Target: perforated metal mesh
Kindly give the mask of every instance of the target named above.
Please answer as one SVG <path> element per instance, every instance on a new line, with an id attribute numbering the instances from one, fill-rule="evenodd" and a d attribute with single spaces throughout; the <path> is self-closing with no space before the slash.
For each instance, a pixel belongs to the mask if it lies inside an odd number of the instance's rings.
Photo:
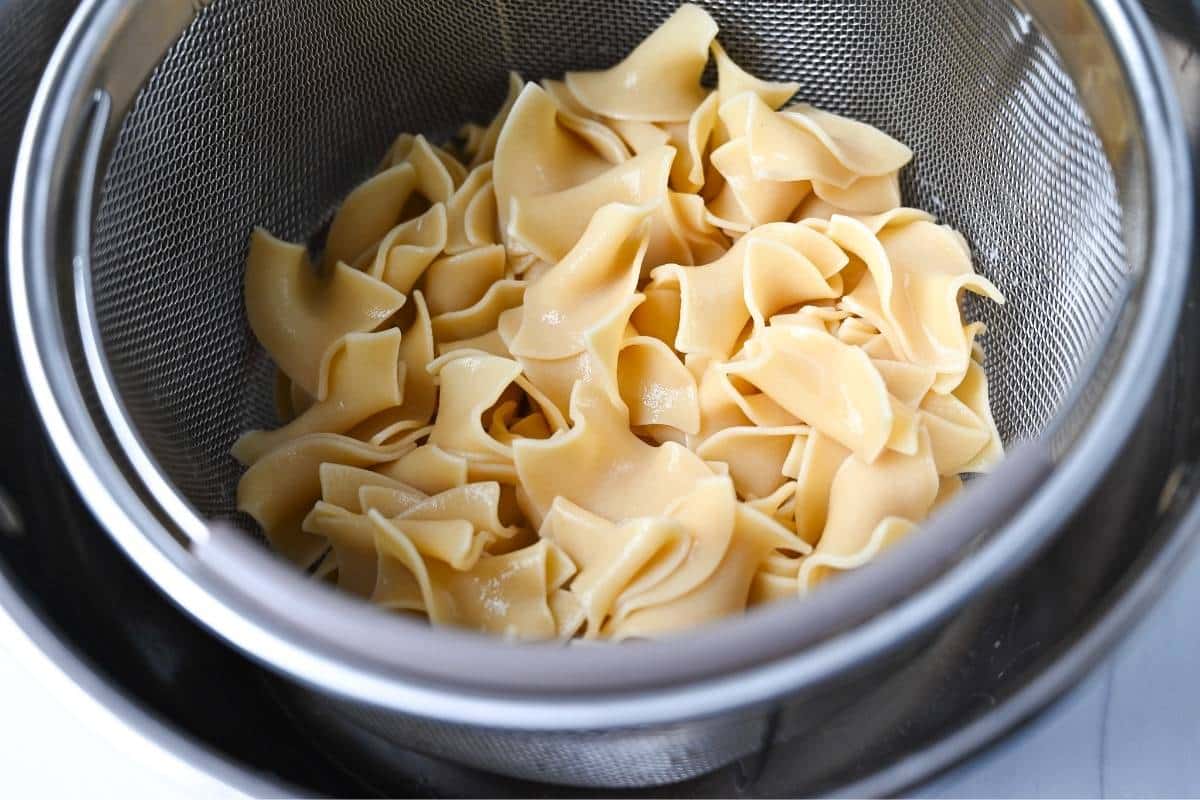
<path id="1" fill-rule="evenodd" d="M 769 744 L 772 730 L 769 709 L 757 708 L 719 717 L 664 726 L 559 732 L 551 735 L 536 731 L 501 731 L 400 715 L 363 705 L 322 698 L 316 704 L 302 694 L 291 698 L 292 706 L 307 724 L 344 729 L 350 725 L 350 738 L 359 738 L 365 733 L 403 744 L 404 748 L 468 763 L 473 767 L 537 782 L 553 781 L 578 786 L 650 786 L 666 784 L 713 771 L 738 758 L 754 753 Z"/>
<path id="2" fill-rule="evenodd" d="M 446 133 L 466 119 L 485 120 L 500 103 L 509 68 L 531 79 L 614 63 L 672 11 L 675 1 L 381 3 L 321 0 L 217 1 L 203 11 L 166 56 L 128 114 L 104 182 L 95 235 L 95 301 L 106 349 L 132 418 L 169 476 L 205 515 L 229 514 L 239 471 L 227 450 L 239 431 L 272 423 L 268 363 L 249 335 L 243 312 L 241 277 L 250 229 L 260 224 L 284 237 L 302 240 L 320 226 L 347 191 L 364 177 L 397 131 Z M 996 419 L 1007 441 L 1037 435 L 1061 403 L 1126 281 L 1113 179 L 1096 138 L 1052 50 L 1017 8 L 984 0 L 756 3 L 718 0 L 709 4 L 731 55 L 758 76 L 801 81 L 800 98 L 877 125 L 912 146 L 917 158 L 903 175 L 907 203 L 928 209 L 964 232 L 974 249 L 979 269 L 1006 293 L 1009 304 L 969 303 L 969 315 L 989 324 L 986 344 Z"/>
<path id="3" fill-rule="evenodd" d="M 241 281 L 250 230 L 259 224 L 284 237 L 302 241 L 321 228 L 343 196 L 368 174 L 397 131 L 447 134 L 466 119 L 486 120 L 501 101 L 510 68 L 531 79 L 613 64 L 673 10 L 676 0 L 611 0 L 378 3 L 365 0 L 217 0 L 202 11 L 156 69 L 123 124 L 102 188 L 94 239 L 94 298 L 105 347 L 131 418 L 167 474 L 204 515 L 229 516 L 240 471 L 227 451 L 241 430 L 273 424 L 270 366 L 245 325 Z M 706 4 L 722 26 L 721 39 L 732 56 L 757 76 L 800 80 L 803 100 L 874 123 L 911 146 L 917 157 L 902 177 L 907 200 L 962 230 L 974 249 L 978 266 L 1009 298 L 1005 306 L 968 301 L 968 315 L 989 324 L 986 344 L 995 416 L 1006 442 L 1038 435 L 1061 406 L 1096 348 L 1128 279 L 1113 175 L 1067 77 L 1049 46 L 1018 8 L 992 0 L 892 0 L 781 2 L 714 1 Z M 738 723 L 648 731 L 639 740 L 663 758 L 633 758 L 627 738 L 582 734 L 490 731 L 485 735 L 344 709 L 383 737 L 510 773 L 579 782 L 583 754 L 587 754 L 587 784 L 617 786 L 681 780 L 726 762 L 744 750 Z"/>

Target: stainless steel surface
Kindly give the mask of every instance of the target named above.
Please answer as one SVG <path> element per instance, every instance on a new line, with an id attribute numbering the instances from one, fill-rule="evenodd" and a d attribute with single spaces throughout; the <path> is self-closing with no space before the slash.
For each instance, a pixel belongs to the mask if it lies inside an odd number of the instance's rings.
<path id="1" fill-rule="evenodd" d="M 239 301 L 244 230 L 259 222 L 293 238 L 312 233 L 398 128 L 438 131 L 494 105 L 507 66 L 535 76 L 611 61 L 665 14 L 665 4 L 463 8 L 413 15 L 410 6 L 290 4 L 285 15 L 264 4 L 214 3 L 191 21 L 191 3 L 85 3 L 40 92 L 18 167 L 10 248 L 14 310 L 28 377 L 56 448 L 88 503 L 141 568 L 190 612 L 253 655 L 308 684 L 297 713 L 340 716 L 348 735 L 370 729 L 392 741 L 521 775 L 604 786 L 683 779 L 821 723 L 830 688 L 910 659 L 953 610 L 1033 557 L 1101 475 L 1138 418 L 1172 334 L 1182 292 L 1190 207 L 1181 130 L 1143 21 L 1125 3 L 1029 3 L 1048 39 L 1016 8 L 964 1 L 939 4 L 809 5 L 786 9 L 714 3 L 731 53 L 765 75 L 802 77 L 806 98 L 878 123 L 912 144 L 921 157 L 905 179 L 910 201 L 930 208 L 968 233 L 984 270 L 1011 298 L 1007 307 L 975 310 L 989 322 L 998 421 L 1010 441 L 1051 431 L 973 496 L 879 566 L 845 579 L 804 606 L 772 608 L 659 647 L 526 649 L 396 622 L 259 564 L 204 519 L 228 517 L 235 470 L 224 452 L 236 431 L 263 417 L 264 358 L 249 344 Z M 427 45 L 453 33 L 474 58 L 450 65 Z M 86 167 L 86 154 L 109 165 L 91 213 L 98 172 Z M 989 503 L 996 522 L 985 529 L 964 523 Z M 564 695 L 529 688 L 555 683 L 593 688 Z M 162 52 L 168 53 L 135 101 L 133 92 Z M 1073 82 L 1056 60 L 1050 43 L 1063 44 Z M 493 30 L 505 31 L 503 47 L 483 46 Z M 577 30 L 611 30 L 612 38 L 579 37 Z M 484 682 L 476 665 L 494 665 Z"/>

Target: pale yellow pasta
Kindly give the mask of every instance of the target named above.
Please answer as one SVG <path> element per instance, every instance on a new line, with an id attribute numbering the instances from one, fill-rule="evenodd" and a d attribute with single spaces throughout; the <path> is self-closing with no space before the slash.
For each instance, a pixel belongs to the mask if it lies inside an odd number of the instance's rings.
<path id="1" fill-rule="evenodd" d="M 419 137 L 409 133 L 405 132 L 398 135 L 389 148 L 379 167 L 380 172 L 410 160 L 417 143 L 418 138 L 422 139 L 432 155 L 438 159 L 449 174 L 455 187 L 459 186 L 466 179 L 467 169 L 458 158 L 445 148 L 430 144 L 423 136 Z"/>
<path id="2" fill-rule="evenodd" d="M 668 191 L 666 200 L 670 205 L 669 211 L 659 211 L 665 216 L 666 220 L 686 243 L 690 257 L 689 264 L 704 264 L 719 258 L 728 248 L 730 243 L 727 237 L 709 221 L 704 199 L 697 195 Z M 648 272 L 644 265 L 643 276 Z"/>
<path id="3" fill-rule="evenodd" d="M 869 358 L 861 350 L 843 344 L 827 333 L 805 327 L 766 327 L 748 342 L 748 356 L 745 360 L 729 362 L 725 371 L 749 381 L 798 418 L 870 461 L 879 456 L 891 436 L 895 418 L 884 381 Z"/>
<path id="4" fill-rule="evenodd" d="M 732 140 L 711 153 L 711 163 L 724 180 L 724 186 L 709 207 L 718 226 L 734 230 L 746 230 L 771 222 L 787 220 L 798 205 L 812 190 L 812 182 L 805 180 L 785 181 L 759 179 L 751 162 L 749 147 L 744 136 Z"/>
<path id="5" fill-rule="evenodd" d="M 367 597 L 374 591 L 377 579 L 378 556 L 374 541 L 375 527 L 367 515 L 354 513 L 319 500 L 303 522 L 304 531 L 328 538 L 335 559 L 339 587 Z M 489 533 L 475 531 L 466 520 L 423 521 L 394 518 L 390 523 L 403 532 L 422 556 L 437 559 L 459 570 L 470 569 L 477 563 L 485 545 L 492 539 Z"/>
<path id="6" fill-rule="evenodd" d="M 692 582 L 688 590 L 656 603 L 647 602 L 647 596 L 658 593 L 669 584 L 674 591 L 681 587 L 670 585 L 670 578 L 665 579 L 656 587 L 634 597 L 628 607 L 618 607 L 611 624 L 610 635 L 614 638 L 655 636 L 695 626 L 701 622 L 735 613 L 747 605 L 751 586 L 760 564 L 776 550 L 792 548 L 797 542 L 795 534 L 766 515 L 738 502 L 734 507 L 732 529 L 723 554 L 705 578 Z M 687 574 L 686 566 L 678 570 L 675 574 Z"/>
<path id="7" fill-rule="evenodd" d="M 470 167 L 474 168 L 480 165 L 491 161 L 495 154 L 500 135 L 524 86 L 524 81 L 514 72 L 510 72 L 508 76 L 508 94 L 506 99 L 496 115 L 487 127 L 480 133 L 478 141 L 471 147 L 472 155 Z"/>
<path id="8" fill-rule="evenodd" d="M 434 444 L 424 444 L 379 467 L 378 471 L 385 475 L 415 488 L 428 494 L 433 494 L 466 484 L 469 479 L 467 459 L 447 452 Z"/>
<path id="9" fill-rule="evenodd" d="M 815 195 L 847 214 L 874 214 L 885 209 L 895 208 L 902 202 L 897 171 L 887 175 L 875 177 L 865 176 L 856 178 L 849 186 L 843 188 L 817 180 L 811 183 Z"/>
<path id="10" fill-rule="evenodd" d="M 482 335 L 497 328 L 501 316 L 505 311 L 521 306 L 527 287 L 527 282 L 513 279 L 504 279 L 494 282 L 477 302 L 465 308 L 440 314 L 430 322 L 431 337 L 439 341 L 457 341 Z"/>
<path id="11" fill-rule="evenodd" d="M 670 186 L 678 192 L 698 192 L 703 186 L 705 181 L 704 156 L 716 122 L 719 103 L 719 92 L 710 93 L 691 115 L 687 123 L 677 123 L 666 126 L 667 139 L 676 150 L 675 162 L 671 165 Z"/>
<path id="12" fill-rule="evenodd" d="M 813 583 L 811 572 L 824 556 L 832 556 L 838 559 L 853 558 L 864 550 L 880 546 L 873 537 L 878 526 L 890 517 L 897 517 L 907 520 L 923 519 L 931 509 L 940 487 L 928 434 L 923 432 L 918 450 L 913 456 L 888 451 L 870 463 L 853 454 L 846 458 L 834 476 L 829 495 L 829 510 L 822 534 L 813 551 L 814 564 L 807 571 L 802 567 L 800 579 L 802 589 Z"/>
<path id="13" fill-rule="evenodd" d="M 367 516 L 375 528 L 375 543 L 379 553 L 378 574 L 372 598 L 381 605 L 424 611 L 434 623 L 463 625 L 515 638 L 552 638 L 573 633 L 551 601 L 549 596 L 561 587 L 575 571 L 574 566 L 548 539 L 509 554 L 479 558 L 470 569 L 461 570 L 422 555 L 403 528 L 371 510 Z M 581 620 L 571 613 L 576 625 Z"/>
<path id="14" fill-rule="evenodd" d="M 498 214 L 492 176 L 492 165 L 490 161 L 473 169 L 445 205 L 447 228 L 444 250 L 447 254 L 452 255 L 499 242 Z"/>
<path id="15" fill-rule="evenodd" d="M 710 437 L 727 428 L 753 424 L 730 389 L 728 375 L 723 369 L 723 363 L 702 355 L 689 355 L 684 362 L 697 378 L 701 428 L 695 436 L 688 439 L 688 446 L 695 450 Z"/>
<path id="16" fill-rule="evenodd" d="M 399 487 L 368 485 L 359 488 L 358 495 L 358 504 L 363 513 L 373 509 L 388 517 L 397 516 L 416 505 L 428 496 L 420 490 L 400 484 Z"/>
<path id="17" fill-rule="evenodd" d="M 332 219 L 318 268 L 304 247 L 253 231 L 245 278 L 247 319 L 277 369 L 275 399 L 281 427 L 243 434 L 231 450 L 248 467 L 238 487 L 238 508 L 257 520 L 271 546 L 321 579 L 386 608 L 513 639 L 623 639 L 661 636 L 806 593 L 839 573 L 867 565 L 963 490 L 962 475 L 990 470 L 1004 454 L 989 402 L 980 323 L 963 320 L 959 299 L 964 289 L 1001 303 L 1001 293 L 975 271 L 963 236 L 902 202 L 901 171 L 914 156 L 907 146 L 870 125 L 791 100 L 801 84 L 756 78 L 728 57 L 707 11 L 686 3 L 617 65 L 533 83 L 510 74 L 507 99 L 486 126 L 469 122 L 445 148 L 413 133 L 397 135 L 375 174 L 349 193 Z M 711 57 L 717 85 L 700 84 Z"/>
<path id="18" fill-rule="evenodd" d="M 749 74 L 732 60 L 718 41 L 714 39 L 710 46 L 716 64 L 718 84 L 718 94 L 721 102 L 731 99 L 745 92 L 752 92 L 772 108 L 778 108 L 786 103 L 800 88 L 800 84 L 795 82 L 774 82 L 759 79 Z"/>
<path id="19" fill-rule="evenodd" d="M 806 592 L 833 572 L 849 570 L 863 566 L 878 555 L 881 551 L 909 533 L 916 526 L 911 521 L 898 517 L 888 517 L 881 521 L 871 532 L 864 542 L 845 548 L 840 552 L 831 549 L 827 552 L 815 553 L 804 560 L 797 577 L 801 593 Z"/>
<path id="20" fill-rule="evenodd" d="M 649 122 L 632 120 L 610 119 L 608 124 L 636 156 L 659 148 L 670 143 L 672 138 L 671 134 L 662 127 Z"/>
<path id="21" fill-rule="evenodd" d="M 560 191 L 537 195 L 516 196 L 511 203 L 507 234 L 522 246 L 548 262 L 557 263 L 572 249 L 599 209 L 613 203 L 654 206 L 662 203 L 665 197 L 671 164 L 677 155 L 674 147 L 662 146 L 626 161 L 585 182 Z"/>
<path id="22" fill-rule="evenodd" d="M 484 352 L 510 359 L 511 354 L 498 330 L 492 330 L 485 333 L 465 339 L 446 342 L 437 342 L 436 351 L 439 356 L 458 350 L 466 349 Z"/>
<path id="23" fill-rule="evenodd" d="M 493 181 L 501 232 L 507 233 L 512 201 L 519 196 L 538 195 L 561 191 L 583 183 L 607 171 L 613 165 L 560 123 L 557 103 L 540 87 L 530 82 L 524 88 L 512 108 L 497 144 L 493 166 Z"/>
<path id="24" fill-rule="evenodd" d="M 331 223 L 326 240 L 324 263 L 327 268 L 341 262 L 353 263 L 398 222 L 402 211 L 417 182 L 416 170 L 409 163 L 400 163 L 369 179 L 349 194 Z"/>
<path id="25" fill-rule="evenodd" d="M 638 333 L 654 337 L 673 349 L 679 326 L 681 297 L 678 288 L 671 286 L 658 287 L 651 285 L 642 290 L 644 300 L 632 313 L 630 321 Z"/>
<path id="26" fill-rule="evenodd" d="M 575 427 L 547 440 L 522 440 L 512 444 L 519 480 L 530 498 L 539 526 L 555 497 L 563 497 L 590 511 L 613 520 L 660 513 L 676 498 L 692 489 L 696 482 L 712 473 L 700 458 L 686 448 L 670 443 L 655 448 L 638 439 L 629 429 L 628 410 L 614 403 L 611 396 L 590 383 L 580 382 L 576 386 L 571 402 L 571 418 Z"/>
<path id="27" fill-rule="evenodd" d="M 733 541 L 738 505 L 732 483 L 728 477 L 709 475 L 692 483 L 690 489 L 682 492 L 655 513 L 679 521 L 690 533 L 690 544 L 687 558 L 669 572 L 641 578 L 626 589 L 614 607 L 611 623 L 618 625 L 631 615 L 642 609 L 658 607 L 684 596 L 705 582 L 717 568 Z"/>
<path id="28" fill-rule="evenodd" d="M 772 224 L 757 228 L 753 234 L 742 237 L 718 260 L 697 268 L 668 265 L 657 268 L 653 274 L 655 288 L 677 288 L 681 299 L 675 348 L 681 352 L 725 359 L 732 355 L 747 323 L 752 319 L 759 326 L 777 310 L 802 302 L 837 297 L 829 281 L 846 262 L 846 255 L 828 242 L 814 244 L 822 238 L 802 226 Z"/>
<path id="29" fill-rule="evenodd" d="M 421 275 L 444 248 L 447 234 L 447 224 L 445 206 L 438 202 L 420 216 L 406 221 L 389 230 L 376 245 L 362 253 L 355 265 L 401 292 L 408 293 Z"/>
<path id="30" fill-rule="evenodd" d="M 784 464 L 797 436 L 806 434 L 808 430 L 805 426 L 779 427 L 738 426 L 723 429 L 704 441 L 695 451 L 705 460 L 726 462 L 729 466 L 729 474 L 740 496 L 753 499 L 769 496 L 789 480 L 783 472 Z"/>
<path id="31" fill-rule="evenodd" d="M 431 315 L 435 316 L 454 311 L 460 311 L 470 307 L 482 299 L 490 287 L 504 278 L 506 261 L 503 245 L 496 244 L 483 246 L 438 258 L 429 265 L 422 278 L 423 291 Z"/>
<path id="32" fill-rule="evenodd" d="M 634 294 L 646 241 L 648 214 L 644 208 L 617 205 L 604 208 L 595 215 L 570 255 L 534 284 L 525 295 L 520 325 L 508 348 L 517 356 L 545 359 L 561 358 L 582 352 L 586 348 L 585 333 L 626 298 Z"/>
<path id="33" fill-rule="evenodd" d="M 870 271 L 849 296 L 879 318 L 879 327 L 894 350 L 908 361 L 930 367 L 940 374 L 934 385 L 942 394 L 961 383 L 972 354 L 958 307 L 958 294 L 965 288 L 1001 303 L 1004 299 L 990 282 L 973 272 L 969 253 L 954 230 L 919 219 L 900 226 L 888 226 L 873 235 L 865 225 L 849 217 L 835 216 L 829 226 L 829 236 L 862 259 Z"/>
<path id="34" fill-rule="evenodd" d="M 571 393 L 578 382 L 592 383 L 616 402 L 620 390 L 619 361 L 624 342 L 632 338 L 629 321 L 632 313 L 640 303 L 641 295 L 632 295 L 606 311 L 583 332 L 584 347 L 582 352 L 560 358 L 546 359 L 534 357 L 516 356 L 530 385 L 539 391 L 560 416 L 568 415 Z M 504 326 L 501 333 L 509 344 L 515 332 Z M 555 428 L 566 428 L 565 420 Z"/>
<path id="35" fill-rule="evenodd" d="M 653 337 L 635 336 L 625 340 L 621 346 L 616 372 L 616 377 L 621 398 L 629 410 L 631 426 L 653 425 L 669 426 L 685 434 L 698 434 L 700 425 L 700 412 L 698 400 L 698 389 L 694 378 L 668 345 Z"/>
<path id="36" fill-rule="evenodd" d="M 645 40 L 619 64 L 607 70 L 596 72 L 567 72 L 566 83 L 582 105 L 597 114 L 612 118 L 656 122 L 682 122 L 687 120 L 704 99 L 705 94 L 699 80 L 708 60 L 708 49 L 717 32 L 717 25 L 705 11 L 691 4 L 684 4 L 656 31 Z"/>
<path id="37" fill-rule="evenodd" d="M 371 470 L 333 462 L 327 462 L 320 465 L 319 472 L 321 500 L 355 513 L 361 513 L 364 508 L 362 504 L 362 489 L 368 487 L 377 487 L 402 491 L 408 489 L 404 485 L 377 472 Z"/>
<path id="38" fill-rule="evenodd" d="M 521 374 L 521 366 L 517 362 L 477 351 L 462 350 L 453 352 L 430 363 L 429 370 L 439 381 L 439 405 L 429 442 L 447 451 L 473 459 L 487 461 L 512 461 L 511 447 L 494 439 L 481 425 L 484 411 L 499 401 L 502 393 Z"/>
<path id="39" fill-rule="evenodd" d="M 296 384 L 312 396 L 318 396 L 319 380 L 328 359 L 346 334 L 376 330 L 405 304 L 405 296 L 370 276 L 337 262 L 325 276 L 319 275 L 309 263 L 304 247 L 279 241 L 259 228 L 252 233 L 245 280 L 246 308 L 250 327 L 279 368 Z"/>
<path id="40" fill-rule="evenodd" d="M 582 106 L 564 82 L 553 80 L 542 81 L 542 86 L 558 106 L 559 119 L 562 125 L 570 130 L 582 139 L 594 150 L 611 163 L 620 164 L 631 156 L 624 142 L 618 133 L 598 120 L 594 114 Z"/>
<path id="41" fill-rule="evenodd" d="M 431 418 L 436 402 L 436 394 L 432 376 L 427 371 L 424 366 L 434 358 L 434 341 L 432 324 L 426 303 L 420 290 L 411 294 L 416 315 L 409 327 L 404 331 L 401 342 L 400 356 L 405 365 L 405 387 L 400 414 L 406 419 L 412 419 L 424 423 Z"/>
<path id="42" fill-rule="evenodd" d="M 862 176 L 877 177 L 891 174 L 911 160 L 912 154 L 908 148 L 876 129 L 859 122 L 818 110 L 803 104 L 776 112 L 751 93 L 740 96 L 748 106 L 745 127 L 750 159 L 760 179 L 778 181 L 810 181 L 845 188 Z"/>
<path id="43" fill-rule="evenodd" d="M 392 152 L 393 162 L 403 161 L 412 165 L 416 175 L 415 189 L 431 204 L 445 203 L 449 201 L 456 188 L 455 174 L 460 174 L 465 170 L 452 159 L 446 159 L 446 154 L 431 145 L 423 135 L 415 135 L 407 148 L 394 143 Z M 448 168 L 447 163 L 454 164 L 454 168 Z"/>
<path id="44" fill-rule="evenodd" d="M 355 426 L 346 434 L 352 437 L 379 446 L 390 445 L 406 439 L 410 441 L 425 435 L 424 426 L 420 420 L 405 418 L 403 406 L 388 408 Z M 401 374 L 403 375 L 406 368 L 402 367 Z"/>
<path id="45" fill-rule="evenodd" d="M 399 329 L 391 329 L 375 333 L 351 333 L 342 338 L 339 351 L 332 357 L 328 370 L 327 386 L 322 392 L 324 399 L 316 402 L 285 426 L 272 431 L 251 431 L 239 438 L 232 448 L 232 455 L 244 464 L 252 464 L 269 451 L 290 440 L 308 433 L 323 432 L 344 433 L 373 414 L 401 403 L 404 373 L 399 360 L 401 336 Z"/>
<path id="46" fill-rule="evenodd" d="M 302 532 L 301 522 L 321 495 L 320 469 L 322 464 L 334 463 L 352 466 L 370 466 L 395 459 L 409 446 L 401 445 L 391 448 L 376 447 L 345 436 L 328 433 L 312 433 L 286 442 L 255 462 L 243 476 L 238 486 L 237 508 L 255 519 L 272 545 L 286 557 L 302 566 L 310 566 L 320 555 L 324 548 L 319 538 Z"/>
<path id="47" fill-rule="evenodd" d="M 519 531 L 518 527 L 505 524 L 501 519 L 502 489 L 499 483 L 490 481 L 465 484 L 424 498 L 397 514 L 398 518 L 409 520 L 438 521 L 467 521 L 475 532 L 484 532 L 494 539 L 512 539 Z"/>
<path id="48" fill-rule="evenodd" d="M 585 612 L 587 623 L 586 636 L 596 637 L 619 597 L 626 592 L 631 581 L 639 574 L 643 583 L 654 584 L 655 576 L 670 574 L 688 557 L 692 542 L 691 533 L 677 520 L 664 516 L 640 517 L 618 524 L 591 513 L 563 498 L 556 498 L 539 533 L 560 546 L 579 568 L 570 590 L 578 599 Z"/>

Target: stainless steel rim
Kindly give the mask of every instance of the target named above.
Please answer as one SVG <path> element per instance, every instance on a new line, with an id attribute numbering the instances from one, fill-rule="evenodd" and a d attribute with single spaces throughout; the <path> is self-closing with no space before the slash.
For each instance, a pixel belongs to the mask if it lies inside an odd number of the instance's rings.
<path id="1" fill-rule="evenodd" d="M 455 685 L 310 636 L 272 609 L 237 591 L 202 562 L 238 556 L 239 548 L 221 534 L 212 535 L 193 511 L 185 538 L 193 539 L 200 561 L 186 554 L 179 538 L 147 508 L 134 486 L 111 478 L 117 471 L 86 409 L 68 358 L 56 309 L 55 265 L 64 243 L 51 241 L 55 194 L 66 182 L 57 148 L 87 124 L 113 124 L 102 115 L 96 118 L 88 77 L 96 49 L 137 10 L 114 0 L 92 0 L 79 11 L 60 44 L 35 99 L 18 158 L 10 222 L 10 285 L 17 336 L 28 382 L 57 453 L 93 511 L 131 557 L 173 599 L 215 631 L 270 666 L 324 690 L 420 715 L 503 728 L 570 729 L 646 724 L 709 715 L 760 702 L 821 681 L 888 650 L 954 611 L 970 594 L 1007 576 L 1034 555 L 1103 474 L 1148 398 L 1166 356 L 1180 311 L 1190 243 L 1191 202 L 1186 139 L 1150 29 L 1139 9 L 1127 0 L 1099 0 L 1094 5 L 1124 63 L 1147 142 L 1151 228 L 1147 280 L 1130 300 L 1139 310 L 1107 395 L 1084 427 L 1073 449 L 1046 477 L 1031 501 L 1016 509 L 999 504 L 994 512 L 1007 522 L 967 559 L 949 566 L 921 591 L 886 608 L 880 601 L 860 610 L 865 622 L 849 630 L 835 631 L 800 653 L 788 635 L 791 607 L 771 608 L 676 639 L 665 647 L 544 649 L 537 657 L 571 676 L 581 670 L 629 675 L 645 664 L 650 674 L 665 651 L 686 664 L 688 654 L 734 649 L 749 637 L 768 638 L 776 647 L 757 664 L 727 660 L 718 674 L 668 674 L 659 685 L 599 694 L 503 693 L 486 686 Z M 936 521 L 904 551 L 844 580 L 807 602 L 831 608 L 851 601 L 868 582 L 910 588 L 919 542 L 935 550 Z M 517 649 L 473 635 L 408 627 L 406 645 L 422 653 L 429 647 L 453 648 L 463 663 L 510 662 Z M 346 599 L 323 597 L 324 590 L 301 586 L 298 577 L 280 575 L 282 585 L 352 623 L 371 629 L 398 623 Z M 1040 480 L 1049 463 L 1044 453 L 1034 452 L 1012 479 Z"/>

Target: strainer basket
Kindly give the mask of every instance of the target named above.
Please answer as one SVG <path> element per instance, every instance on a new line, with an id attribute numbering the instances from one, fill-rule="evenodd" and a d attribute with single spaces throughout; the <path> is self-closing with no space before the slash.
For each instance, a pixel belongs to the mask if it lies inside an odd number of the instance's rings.
<path id="1" fill-rule="evenodd" d="M 273 425 L 269 362 L 249 333 L 242 306 L 241 272 L 252 225 L 298 241 L 314 235 L 401 129 L 446 137 L 463 119 L 485 120 L 501 101 L 508 69 L 533 79 L 613 64 L 674 9 L 674 1 L 460 2 L 93 0 L 82 4 L 48 68 L 31 113 L 16 170 L 10 227 L 10 288 L 25 373 L 57 452 L 94 512 L 126 551 L 166 593 L 216 632 L 294 681 L 285 701 L 348 759 L 388 760 L 382 742 L 525 778 L 589 786 L 636 786 L 684 780 L 820 724 L 829 687 L 870 681 L 928 639 L 966 598 L 1009 575 L 1042 547 L 1103 473 L 1142 412 L 1177 325 L 1190 245 L 1191 198 L 1184 135 L 1149 29 L 1137 7 L 1124 0 L 1025 0 L 708 2 L 728 52 L 755 75 L 799 81 L 804 100 L 872 123 L 911 146 L 917 157 L 902 175 L 905 198 L 964 232 L 980 270 L 1006 294 L 1008 304 L 970 306 L 969 317 L 985 321 L 993 409 L 1009 458 L 889 555 L 801 601 L 781 603 L 665 641 L 612 646 L 516 645 L 391 617 L 297 575 L 261 548 L 233 510 L 238 468 L 227 452 L 239 431 Z"/>

